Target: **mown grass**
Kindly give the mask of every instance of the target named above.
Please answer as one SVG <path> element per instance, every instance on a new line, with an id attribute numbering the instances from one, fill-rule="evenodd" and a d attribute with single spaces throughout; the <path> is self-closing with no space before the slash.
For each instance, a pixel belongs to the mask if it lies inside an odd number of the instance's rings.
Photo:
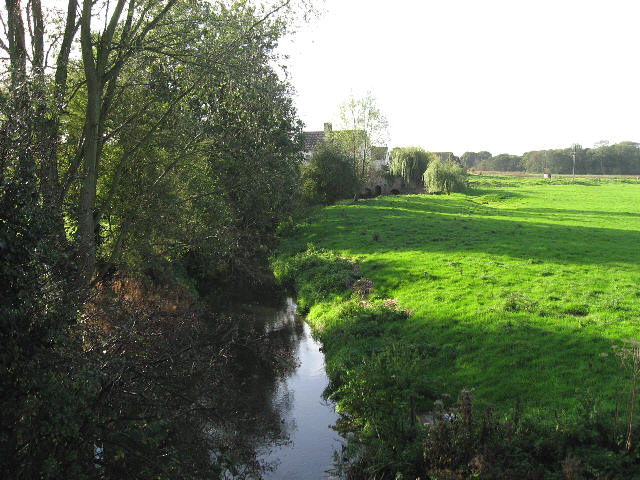
<path id="1" fill-rule="evenodd" d="M 577 412 L 584 404 L 584 397 L 596 398 L 606 407 L 613 408 L 621 378 L 617 360 L 612 353 L 612 345 L 640 334 L 640 185 L 634 180 L 577 179 L 575 185 L 565 178 L 548 181 L 532 178 L 472 177 L 474 185 L 466 194 L 383 197 L 336 205 L 317 210 L 280 244 L 280 261 L 306 249 L 308 243 L 359 263 L 357 275 L 374 280 L 374 298 L 395 300 L 409 315 L 392 315 L 381 325 L 369 324 L 351 335 L 353 342 L 346 341 L 343 334 L 354 317 L 339 312 L 348 295 L 313 296 L 308 281 L 302 304 L 311 310 L 308 319 L 325 344 L 328 372 L 333 379 L 344 375 L 356 358 L 392 345 L 411 345 L 419 357 L 411 368 L 418 384 L 428 378 L 432 393 L 456 394 L 463 388 L 473 388 L 476 401 L 510 409 L 518 399 L 526 409 L 550 415 L 554 411 Z"/>

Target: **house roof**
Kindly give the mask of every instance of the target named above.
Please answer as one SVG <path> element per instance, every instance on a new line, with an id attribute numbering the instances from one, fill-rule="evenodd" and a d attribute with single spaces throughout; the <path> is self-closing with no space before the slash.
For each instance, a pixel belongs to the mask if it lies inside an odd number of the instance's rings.
<path id="1" fill-rule="evenodd" d="M 305 146 L 304 150 L 308 152 L 313 151 L 317 147 L 319 143 L 323 142 L 325 137 L 325 131 L 309 131 L 303 132 L 304 138 L 304 146 Z"/>
<path id="2" fill-rule="evenodd" d="M 343 135 L 358 134 L 355 138 L 359 138 L 366 133 L 362 130 L 332 130 L 329 123 L 324 131 L 307 131 L 303 132 L 304 144 L 304 152 L 313 152 L 318 146 L 318 145 L 326 140 L 329 140 L 328 136 L 335 135 Z M 388 150 L 387 146 L 371 146 L 372 158 L 379 160 L 385 160 Z"/>

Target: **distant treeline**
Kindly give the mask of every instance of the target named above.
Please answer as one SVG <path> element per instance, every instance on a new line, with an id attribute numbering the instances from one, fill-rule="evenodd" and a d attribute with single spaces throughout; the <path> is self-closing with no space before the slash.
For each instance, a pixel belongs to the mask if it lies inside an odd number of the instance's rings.
<path id="1" fill-rule="evenodd" d="M 553 149 L 528 152 L 521 156 L 507 154 L 493 155 L 488 151 L 476 152 L 465 152 L 461 157 L 462 163 L 469 169 L 493 171 L 518 171 L 532 173 L 572 174 L 574 146 L 563 149 Z M 609 146 L 606 142 L 601 142 L 593 148 L 584 148 L 576 145 L 575 173 L 580 174 L 628 175 L 640 174 L 640 143 L 632 142 L 623 142 Z"/>

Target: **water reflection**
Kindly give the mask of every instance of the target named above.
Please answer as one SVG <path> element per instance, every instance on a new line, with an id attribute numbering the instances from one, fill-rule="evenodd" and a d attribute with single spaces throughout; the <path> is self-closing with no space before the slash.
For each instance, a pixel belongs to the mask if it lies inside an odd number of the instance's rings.
<path id="1" fill-rule="evenodd" d="M 255 320 L 259 323 L 263 323 L 265 331 L 274 342 L 289 342 L 290 347 L 295 351 L 296 368 L 273 384 L 274 388 L 268 391 L 269 398 L 268 403 L 274 411 L 278 411 L 282 427 L 282 433 L 288 437 L 286 442 L 266 442 L 259 449 L 262 461 L 270 465 L 272 469 L 265 472 L 264 477 L 268 479 L 316 479 L 329 478 L 325 472 L 332 466 L 334 450 L 340 450 L 339 436 L 331 427 L 338 418 L 333 405 L 323 399 L 322 394 L 329 382 L 325 369 L 324 356 L 320 349 L 320 344 L 313 338 L 309 326 L 295 315 L 296 305 L 292 298 L 288 298 L 284 307 L 276 311 L 265 309 L 255 310 Z M 265 401 L 263 395 L 256 395 L 256 401 Z"/>

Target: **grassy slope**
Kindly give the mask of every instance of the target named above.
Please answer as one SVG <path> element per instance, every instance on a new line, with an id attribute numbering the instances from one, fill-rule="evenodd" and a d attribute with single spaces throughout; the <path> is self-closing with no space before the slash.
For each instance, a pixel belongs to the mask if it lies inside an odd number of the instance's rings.
<path id="1" fill-rule="evenodd" d="M 512 178 L 482 178 L 472 192 L 447 196 L 413 196 L 383 197 L 322 209 L 298 229 L 297 235 L 285 241 L 284 250 L 294 251 L 309 242 L 361 261 L 360 273 L 374 280 L 376 294 L 384 298 L 395 298 L 415 315 L 386 329 L 392 337 L 371 339 L 376 345 L 391 341 L 427 346 L 431 356 L 428 375 L 452 395 L 464 387 L 475 388 L 476 400 L 512 406 L 516 396 L 531 408 L 573 408 L 576 404 L 576 391 L 600 393 L 611 406 L 619 371 L 611 353 L 611 341 L 640 336 L 640 184 L 611 181 L 583 181 L 573 185 Z"/>

